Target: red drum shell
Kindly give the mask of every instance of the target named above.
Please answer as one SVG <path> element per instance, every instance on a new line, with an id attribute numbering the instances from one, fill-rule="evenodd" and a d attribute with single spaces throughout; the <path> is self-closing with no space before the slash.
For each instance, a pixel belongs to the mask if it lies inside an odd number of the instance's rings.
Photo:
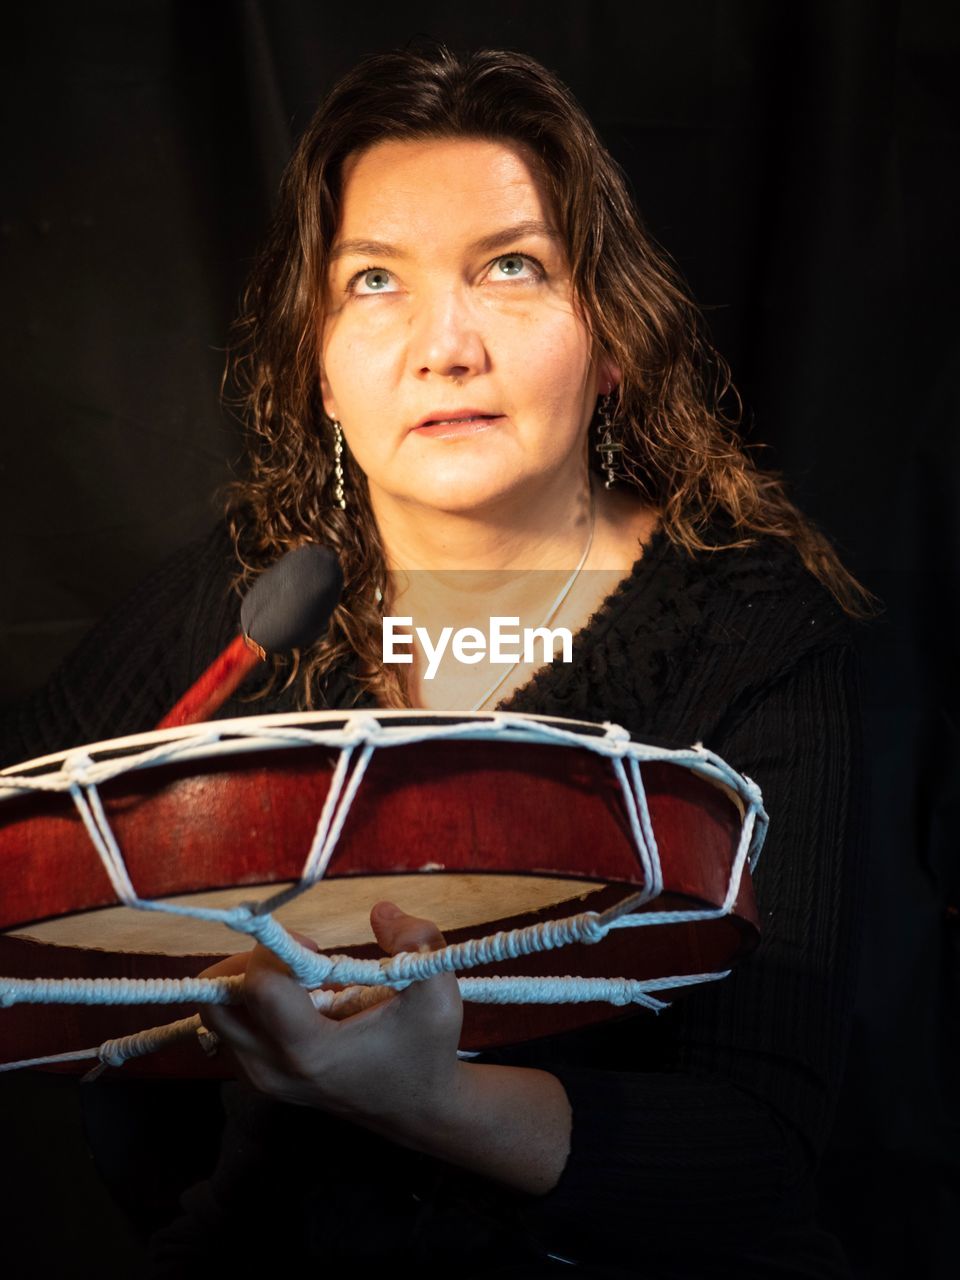
<path id="1" fill-rule="evenodd" d="M 530 742 L 447 738 L 379 748 L 374 752 L 339 839 L 325 878 L 509 873 L 593 881 L 575 900 L 534 911 L 505 908 L 496 918 L 445 931 L 448 943 L 610 905 L 633 894 L 644 883 L 620 786 L 610 760 L 583 747 Z M 154 898 L 238 885 L 261 885 L 298 880 L 327 792 L 339 749 L 311 744 L 169 763 L 120 774 L 98 788 L 132 881 L 140 896 Z M 117 898 L 69 795 L 47 792 L 7 798 L 0 806 L 0 865 L 3 869 L 0 929 L 117 904 Z M 641 911 L 722 905 L 743 822 L 733 795 L 681 765 L 658 761 L 640 765 L 663 870 L 664 894 Z M 733 913 L 714 921 L 613 930 L 600 944 L 572 946 L 474 970 L 477 974 L 647 978 L 709 972 L 726 967 L 755 945 L 759 935 L 750 875 L 745 871 Z M 39 1056 L 91 1045 L 188 1014 L 183 1006 L 89 1007 L 20 1005 L 0 1012 L 5 1058 Z M 0 974 L 13 977 L 190 976 L 219 955 L 165 955 L 46 944 L 11 935 L 0 936 Z M 629 1012 L 606 1004 L 499 1006 L 466 1003 L 462 1048 L 480 1049 L 565 1031 Z M 221 1063 L 204 1060 L 192 1043 L 128 1063 L 124 1072 L 155 1076 L 219 1074 Z M 345 718 L 328 714 L 297 719 L 310 728 L 336 728 Z M 358 957 L 379 955 L 374 943 L 332 948 Z"/>

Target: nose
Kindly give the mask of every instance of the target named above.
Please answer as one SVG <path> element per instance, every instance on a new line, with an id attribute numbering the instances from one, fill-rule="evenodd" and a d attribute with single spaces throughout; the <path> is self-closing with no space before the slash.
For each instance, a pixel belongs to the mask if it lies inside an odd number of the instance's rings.
<path id="1" fill-rule="evenodd" d="M 463 378 L 482 372 L 487 365 L 487 353 L 475 312 L 459 287 L 440 288 L 423 299 L 413 322 L 414 331 L 411 337 L 410 360 L 416 376 L 423 378 L 432 374 L 444 377 Z"/>

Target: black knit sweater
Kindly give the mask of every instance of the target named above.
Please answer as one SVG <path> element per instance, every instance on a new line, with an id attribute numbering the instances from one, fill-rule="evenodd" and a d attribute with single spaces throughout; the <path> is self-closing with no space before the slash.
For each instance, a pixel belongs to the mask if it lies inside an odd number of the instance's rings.
<path id="1" fill-rule="evenodd" d="M 851 1006 L 859 892 L 858 813 L 859 762 L 854 665 L 844 615 L 787 546 L 772 542 L 689 557 L 660 534 L 575 642 L 572 663 L 547 667 L 502 706 L 512 710 L 620 723 L 637 735 L 684 743 L 702 742 L 759 784 L 772 822 L 755 880 L 763 937 L 759 950 L 728 979 L 691 994 L 660 1015 L 640 1014 L 623 1022 L 503 1053 L 497 1059 L 553 1070 L 569 1092 L 574 1118 L 571 1156 L 557 1189 L 539 1200 L 498 1196 L 494 1217 L 535 1240 L 548 1252 L 614 1267 L 610 1273 L 653 1276 L 719 1274 L 826 1277 L 847 1274 L 831 1242 L 813 1227 L 812 1172 L 827 1137 L 839 1084 Z M 97 630 L 47 687 L 5 720 L 2 748 L 4 763 L 154 725 L 237 629 L 238 605 L 229 590 L 232 551 L 220 529 L 171 561 L 141 588 L 120 614 Z M 291 1121 L 274 1103 L 238 1096 L 219 1174 L 193 1203 L 195 1225 L 165 1242 L 188 1239 L 196 1257 L 201 1230 L 212 1234 L 244 1212 L 243 1172 Z M 364 705 L 349 669 L 332 675 L 324 691 L 329 707 Z M 230 701 L 223 716 L 294 708 L 295 692 L 263 702 Z M 447 1170 L 429 1231 L 419 1224 L 420 1239 L 430 1240 L 459 1180 Z M 295 1126 L 301 1148 L 308 1128 L 323 1120 L 297 1113 Z M 424 1161 L 410 1157 L 413 1182 L 423 1184 Z M 308 1219 L 323 1216 L 315 1200 L 302 1209 Z M 324 1235 L 304 1227 L 304 1241 Z M 224 1262 L 223 1242 L 212 1251 Z"/>

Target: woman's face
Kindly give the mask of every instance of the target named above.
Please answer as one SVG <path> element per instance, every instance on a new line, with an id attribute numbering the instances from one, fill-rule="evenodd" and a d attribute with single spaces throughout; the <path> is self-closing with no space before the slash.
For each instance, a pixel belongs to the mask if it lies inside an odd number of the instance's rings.
<path id="1" fill-rule="evenodd" d="M 384 141 L 351 158 L 345 166 L 341 224 L 331 253 L 325 321 L 320 342 L 325 411 L 340 422 L 352 455 L 367 476 L 375 514 L 398 502 L 453 513 L 479 512 L 521 492 L 535 502 L 538 486 L 583 488 L 585 437 L 598 394 L 614 383 L 613 371 L 596 367 L 586 326 L 576 312 L 564 248 L 553 227 L 552 211 L 522 148 L 483 139 Z"/>

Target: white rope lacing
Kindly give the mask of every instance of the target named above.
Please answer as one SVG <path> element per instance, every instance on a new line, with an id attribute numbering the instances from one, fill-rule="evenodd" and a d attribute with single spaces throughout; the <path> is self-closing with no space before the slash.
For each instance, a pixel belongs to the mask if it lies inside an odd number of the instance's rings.
<path id="1" fill-rule="evenodd" d="M 730 969 L 700 974 L 644 980 L 563 977 L 458 979 L 461 998 L 475 1003 L 496 1004 L 607 1002 L 620 1007 L 636 1004 L 658 1013 L 670 1003 L 658 1000 L 652 992 L 715 981 L 728 976 Z M 198 1014 L 188 1018 L 104 1042 L 99 1047 L 0 1064 L 0 1073 L 23 1068 L 98 1059 L 102 1067 L 119 1067 L 125 1062 L 196 1037 L 208 1053 L 217 1046 L 217 1037 L 203 1026 Z M 340 991 L 316 990 L 309 992 L 316 1008 L 329 1016 L 358 1012 L 393 996 L 392 988 L 350 987 Z M 213 988 L 203 1003 L 233 1003 L 236 997 L 212 986 L 220 980 L 208 979 Z M 83 1078 L 95 1078 L 98 1068 Z M 243 984 L 240 978 L 231 980 Z"/>
<path id="2" fill-rule="evenodd" d="M 57 767 L 40 772 L 35 764 L 0 774 L 0 799 L 31 792 L 68 792 L 119 900 L 128 907 L 221 923 L 267 946 L 311 992 L 318 1009 L 364 1007 L 415 981 L 578 943 L 596 944 L 615 928 L 650 927 L 716 919 L 731 913 L 746 866 L 754 867 L 768 826 L 759 788 L 701 745 L 676 751 L 633 742 L 622 727 L 606 723 L 601 735 L 510 713 L 496 712 L 454 724 L 406 723 L 387 714 L 348 713 L 339 728 L 319 728 L 285 717 L 260 717 L 165 732 L 165 741 L 144 747 L 142 739 L 121 740 L 104 759 L 96 759 L 96 748 L 69 753 Z M 640 869 L 641 888 L 604 912 L 588 912 L 445 946 L 433 952 L 401 954 L 375 961 L 340 955 L 320 955 L 302 946 L 271 913 L 324 877 L 374 750 L 440 738 L 554 743 L 576 746 L 609 758 L 621 788 Z M 293 746 L 330 746 L 341 751 L 298 883 L 260 902 L 220 908 L 144 899 L 136 893 L 97 787 L 127 772 L 183 760 Z M 643 761 L 666 761 L 682 766 L 734 792 L 743 807 L 743 822 L 724 901 L 719 908 L 635 912 L 662 892 L 663 876 L 640 767 Z M 231 1003 L 241 999 L 242 977 L 197 979 L 0 979 L 0 1008 L 22 1003 L 126 1004 Z M 651 979 L 555 977 L 460 978 L 463 999 L 483 1003 L 560 1003 L 604 1001 L 621 1006 L 635 1004 L 657 1011 L 667 1006 L 652 993 L 725 977 L 726 971 Z M 0 1064 L 0 1070 L 96 1057 L 102 1066 L 118 1064 L 185 1037 L 199 1035 L 207 1048 L 216 1040 L 195 1017 L 69 1054 Z M 323 991 L 324 984 L 339 984 L 345 991 Z"/>

